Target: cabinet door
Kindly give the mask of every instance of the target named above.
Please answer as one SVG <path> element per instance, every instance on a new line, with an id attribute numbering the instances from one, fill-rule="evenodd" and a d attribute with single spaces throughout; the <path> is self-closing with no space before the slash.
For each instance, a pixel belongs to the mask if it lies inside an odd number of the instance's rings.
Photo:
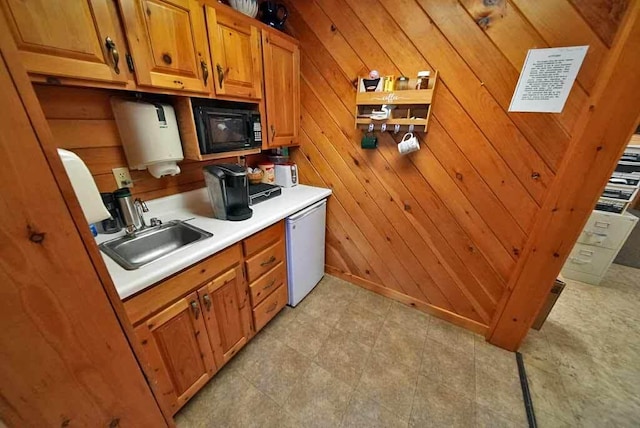
<path id="1" fill-rule="evenodd" d="M 212 350 L 207 336 L 204 318 L 197 294 L 193 292 L 137 327 L 136 332 L 141 342 L 146 358 L 145 363 L 149 365 L 154 376 L 150 381 L 156 396 L 162 406 L 173 414 L 196 392 L 203 386 L 214 373 L 216 367 L 214 362 Z"/>
<path id="2" fill-rule="evenodd" d="M 300 82 L 299 49 L 297 45 L 289 39 L 274 32 L 262 30 L 264 77 L 266 105 L 268 145 L 272 147 L 297 144 L 299 133 L 300 109 Z"/>
<path id="3" fill-rule="evenodd" d="M 237 267 L 220 275 L 201 288 L 198 292 L 203 308 L 210 341 L 213 347 L 215 360 L 219 367 L 230 360 L 248 341 L 252 332 L 251 315 L 248 299 L 248 290 L 242 274 L 242 267 Z"/>
<path id="4" fill-rule="evenodd" d="M 195 0 L 119 0 L 136 72 L 136 78 L 139 85 L 207 93 L 211 93 L 211 73 L 203 7 Z"/>
<path id="5" fill-rule="evenodd" d="M 211 45 L 212 67 L 214 71 L 214 77 L 215 91 L 217 95 L 224 95 L 255 99 L 260 99 L 262 95 L 262 61 L 260 49 L 260 34 L 257 28 L 246 23 L 238 20 L 211 7 L 207 7 L 207 28 Z"/>
<path id="6" fill-rule="evenodd" d="M 2 0 L 1 5 L 21 55 L 22 63 L 30 73 L 73 78 L 87 79 L 96 81 L 126 83 L 127 73 L 122 70 L 127 68 L 125 59 L 126 47 L 119 25 L 116 7 L 112 0 L 57 1 L 43 0 Z"/>

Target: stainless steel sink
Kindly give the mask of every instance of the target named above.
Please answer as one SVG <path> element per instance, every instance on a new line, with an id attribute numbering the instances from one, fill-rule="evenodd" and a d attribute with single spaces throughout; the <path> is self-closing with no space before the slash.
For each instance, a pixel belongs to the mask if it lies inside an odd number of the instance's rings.
<path id="1" fill-rule="evenodd" d="M 136 233 L 135 236 L 124 236 L 100 244 L 99 248 L 122 267 L 128 270 L 135 270 L 151 262 L 171 254 L 178 250 L 212 236 L 212 234 L 182 221 L 172 221 L 159 226 L 148 228 Z"/>

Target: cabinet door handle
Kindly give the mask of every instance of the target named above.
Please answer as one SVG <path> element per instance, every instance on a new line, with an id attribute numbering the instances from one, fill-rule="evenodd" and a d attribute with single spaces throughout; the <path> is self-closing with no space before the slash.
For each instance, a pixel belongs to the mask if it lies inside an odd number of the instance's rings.
<path id="1" fill-rule="evenodd" d="M 112 57 L 113 63 L 113 67 L 116 74 L 120 74 L 119 63 L 119 53 L 116 47 L 116 45 L 114 41 L 108 36 L 107 36 L 105 40 L 105 44 Z"/>
<path id="2" fill-rule="evenodd" d="M 276 302 L 273 303 L 266 311 L 266 313 L 269 313 L 275 310 L 278 304 L 277 300 Z"/>
<path id="3" fill-rule="evenodd" d="M 272 123 L 270 126 L 270 127 L 272 134 L 271 139 L 275 138 L 276 130 L 275 131 L 275 127 Z"/>
<path id="4" fill-rule="evenodd" d="M 211 298 L 210 298 L 209 294 L 204 294 L 203 299 L 203 300 L 208 313 L 209 312 L 212 304 Z"/>
<path id="5" fill-rule="evenodd" d="M 271 264 L 276 261 L 276 260 L 275 256 L 271 256 L 269 259 L 261 263 L 262 268 L 263 267 Z"/>
<path id="6" fill-rule="evenodd" d="M 275 285 L 276 279 L 274 278 L 265 288 L 264 286 L 264 290 L 268 290 L 269 289 Z"/>
<path id="7" fill-rule="evenodd" d="M 202 60 L 201 61 L 201 66 L 203 74 L 204 87 L 205 86 L 207 86 L 207 83 L 209 75 L 208 65 L 207 65 L 206 61 Z"/>
<path id="8" fill-rule="evenodd" d="M 198 304 L 197 301 L 194 300 L 190 302 L 190 305 L 195 319 L 197 320 L 199 316 L 200 313 L 200 309 Z"/>
<path id="9" fill-rule="evenodd" d="M 220 89 L 221 87 L 222 89 L 224 78 L 225 73 L 222 66 L 219 64 L 217 64 L 216 67 Z"/>

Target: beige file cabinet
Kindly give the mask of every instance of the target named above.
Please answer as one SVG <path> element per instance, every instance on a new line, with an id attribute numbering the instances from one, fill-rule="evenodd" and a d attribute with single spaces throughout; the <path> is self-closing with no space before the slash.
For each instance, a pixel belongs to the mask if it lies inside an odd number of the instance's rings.
<path id="1" fill-rule="evenodd" d="M 594 210 L 567 260 L 562 270 L 562 275 L 566 278 L 580 281 L 595 285 L 599 284 L 631 232 L 638 221 L 637 217 L 629 213 L 619 214 L 610 214 Z"/>

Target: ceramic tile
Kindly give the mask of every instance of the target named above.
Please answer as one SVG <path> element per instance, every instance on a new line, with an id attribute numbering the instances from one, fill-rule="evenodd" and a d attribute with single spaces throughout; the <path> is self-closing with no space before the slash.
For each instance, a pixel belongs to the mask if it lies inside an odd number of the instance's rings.
<path id="1" fill-rule="evenodd" d="M 193 398 L 181 412 L 177 420 L 181 427 L 240 427 L 279 427 L 280 411 L 277 404 L 240 376 L 233 372 L 223 370 Z"/>
<path id="2" fill-rule="evenodd" d="M 420 376 L 418 383 L 416 392 L 413 403 L 409 424 L 412 427 L 438 426 L 447 427 L 469 427 L 474 425 L 475 418 L 473 401 L 461 396 L 455 391 L 443 384 L 434 381 L 424 376 Z"/>
<path id="3" fill-rule="evenodd" d="M 355 304 L 351 304 L 344 313 L 338 322 L 335 327 L 340 330 L 351 334 L 355 339 L 368 346 L 373 346 L 384 321 L 384 317 L 369 311 Z"/>
<path id="4" fill-rule="evenodd" d="M 476 386 L 476 400 L 477 404 L 490 409 L 500 409 L 501 415 L 509 419 L 517 422 L 526 420 L 526 416 L 519 379 L 511 376 L 507 376 L 496 374 L 495 370 L 491 367 L 491 363 L 480 360 L 475 360 Z"/>
<path id="5" fill-rule="evenodd" d="M 396 362 L 415 368 L 419 367 L 422 357 L 422 352 L 426 337 L 426 329 L 414 329 L 412 324 L 397 324 L 389 319 L 387 319 L 378 335 L 373 348 L 374 352 L 381 354 L 390 359 L 395 359 Z"/>
<path id="6" fill-rule="evenodd" d="M 447 386 L 457 393 L 462 397 L 473 400 L 475 399 L 475 375 L 474 360 L 472 356 L 460 353 L 457 349 L 442 344 L 428 338 L 424 347 L 423 358 L 421 366 L 421 373 L 433 381 Z"/>
<path id="7" fill-rule="evenodd" d="M 511 352 L 505 350 L 490 344 L 482 337 L 476 335 L 475 340 L 475 360 L 477 364 L 494 377 L 499 378 L 509 379 L 514 382 L 519 381 L 519 377 L 515 353 Z"/>
<path id="8" fill-rule="evenodd" d="M 342 421 L 342 427 L 349 428 L 360 428 L 364 427 L 371 428 L 406 428 L 409 422 L 402 419 L 373 400 L 368 398 L 360 392 L 355 392 L 351 399 Z"/>
<path id="9" fill-rule="evenodd" d="M 352 299 L 352 303 L 361 307 L 371 312 L 385 317 L 392 304 L 391 300 L 383 296 L 363 288 L 359 288 Z"/>
<path id="10" fill-rule="evenodd" d="M 339 330 L 334 330 L 315 357 L 315 363 L 323 368 L 339 379 L 348 384 L 355 386 L 359 381 L 367 360 L 371 352 L 371 348 L 357 341 L 349 334 Z"/>
<path id="11" fill-rule="evenodd" d="M 325 278 L 314 290 L 297 305 L 296 309 L 322 321 L 325 324 L 332 326 L 336 324 L 345 310 L 346 310 L 351 301 L 351 297 L 355 294 L 357 290 L 351 292 L 347 289 L 343 289 L 340 285 L 335 286 L 335 281 L 329 280 Z"/>
<path id="12" fill-rule="evenodd" d="M 417 309 L 398 302 L 392 302 L 387 317 L 387 319 L 401 325 L 411 326 L 412 329 L 417 331 L 424 332 L 428 329 L 432 317 L 422 312 Z"/>
<path id="13" fill-rule="evenodd" d="M 410 414 L 412 401 L 418 377 L 418 369 L 409 367 L 398 363 L 393 359 L 389 359 L 376 353 L 372 353 L 363 372 L 360 382 L 356 391 L 369 399 L 374 400 L 385 408 L 403 419 L 408 419 Z"/>
<path id="14" fill-rule="evenodd" d="M 428 337 L 443 344 L 451 346 L 462 352 L 472 355 L 474 351 L 474 334 L 469 331 L 456 326 L 446 321 L 433 317 L 431 318 L 428 330 Z"/>
<path id="15" fill-rule="evenodd" d="M 310 365 L 311 360 L 285 344 L 265 334 L 256 344 L 257 337 L 233 360 L 229 364 L 231 369 L 235 371 L 248 380 L 260 390 L 277 402 L 282 404 L 297 381 Z M 235 360 L 239 361 L 234 366 Z"/>
<path id="16" fill-rule="evenodd" d="M 288 323 L 282 334 L 277 336 L 278 339 L 303 355 L 313 359 L 331 333 L 332 327 L 326 324 L 320 319 L 311 316 L 303 312 L 298 311 L 297 315 L 293 321 Z"/>
<path id="17" fill-rule="evenodd" d="M 306 426 L 325 427 L 334 427 L 339 425 L 348 404 L 353 388 L 335 377 L 314 363 L 309 368 L 299 380 L 284 405 L 284 409 L 290 414 L 294 416 Z"/>

